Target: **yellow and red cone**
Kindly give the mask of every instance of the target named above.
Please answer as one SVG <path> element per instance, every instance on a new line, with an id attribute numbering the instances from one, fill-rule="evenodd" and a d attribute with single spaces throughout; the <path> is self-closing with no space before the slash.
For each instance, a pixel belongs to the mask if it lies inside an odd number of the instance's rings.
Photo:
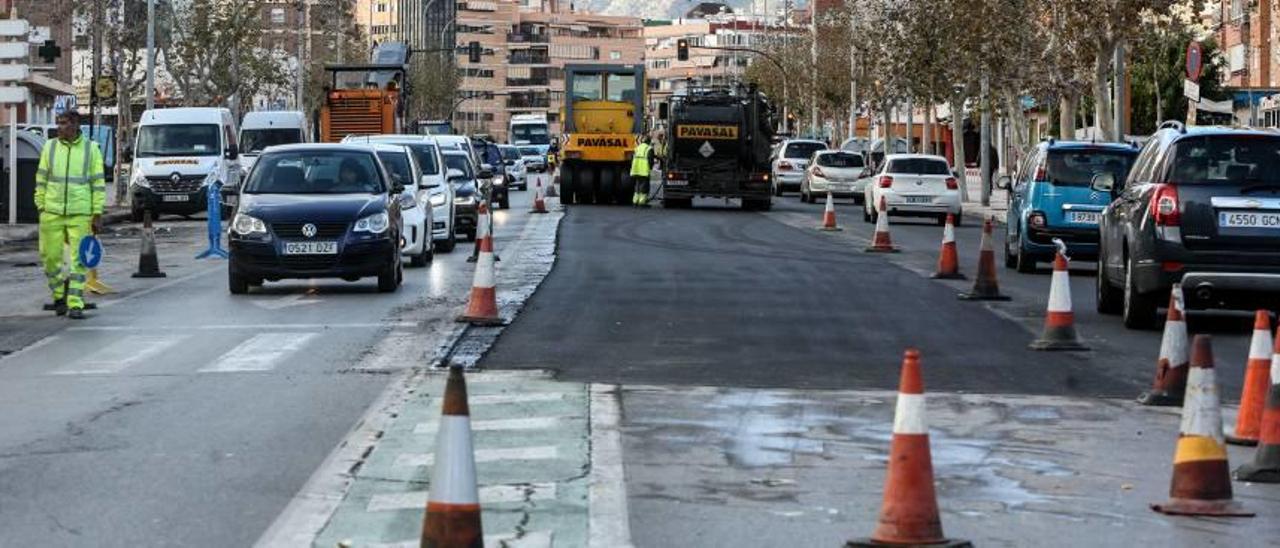
<path id="1" fill-rule="evenodd" d="M 938 263 L 936 272 L 931 277 L 935 279 L 965 279 L 965 277 L 959 270 L 957 245 L 955 239 L 955 214 L 948 214 L 946 220 Z"/>
<path id="2" fill-rule="evenodd" d="M 450 368 L 445 391 L 441 418 L 437 434 L 434 462 L 420 545 L 423 548 L 477 548 L 483 546 L 483 535 L 466 386 L 461 367 Z"/>
<path id="3" fill-rule="evenodd" d="M 1150 505 L 1154 511 L 1174 515 L 1190 515 L 1251 517 L 1255 514 L 1245 510 L 1233 497 L 1227 451 L 1223 438 L 1221 412 L 1210 336 L 1198 334 L 1193 340 L 1189 374 L 1180 430 L 1174 458 L 1169 501 Z"/>
<path id="4" fill-rule="evenodd" d="M 1053 271 L 1044 327 L 1042 335 L 1030 344 L 1029 348 L 1035 350 L 1088 350 L 1087 346 L 1080 341 L 1075 328 L 1070 288 L 1068 260 L 1059 250 L 1055 255 Z"/>
<path id="5" fill-rule="evenodd" d="M 1186 388 L 1188 364 L 1188 337 L 1184 314 L 1183 296 L 1180 284 L 1175 283 L 1172 287 L 1157 365 L 1157 369 L 1152 387 L 1137 398 L 1139 404 L 1154 406 L 1182 406 Z"/>
<path id="6" fill-rule="evenodd" d="M 826 199 L 822 224 L 818 229 L 825 231 L 838 231 L 843 230 L 837 224 L 833 195 L 828 191 Z"/>
<path id="7" fill-rule="evenodd" d="M 992 236 L 993 226 L 991 219 L 986 219 L 984 223 L 980 249 L 978 269 L 973 288 L 969 293 L 962 293 L 958 297 L 963 300 L 980 300 L 1003 301 L 1010 300 L 1010 298 L 1000 293 L 996 273 L 996 267 Z"/>
<path id="8" fill-rule="evenodd" d="M 541 178 L 539 177 L 536 183 L 532 208 L 530 212 L 539 214 L 548 213 L 545 203 Z"/>
<path id="9" fill-rule="evenodd" d="M 889 226 L 889 218 L 887 212 L 887 201 L 882 195 L 877 205 L 877 216 L 872 245 L 864 250 L 868 252 L 895 253 L 901 251 L 892 244 Z"/>
<path id="10" fill-rule="evenodd" d="M 1246 368 L 1245 376 L 1236 423 L 1233 433 L 1226 436 L 1226 443 L 1249 446 L 1256 445 L 1259 439 L 1262 415 L 1267 393 L 1270 387 L 1269 376 L 1271 357 L 1271 329 L 1269 312 L 1259 309 L 1255 314 L 1255 321 Z"/>
<path id="11" fill-rule="evenodd" d="M 1280 332 L 1275 339 L 1270 366 L 1270 384 L 1260 423 L 1259 440 L 1254 461 L 1237 469 L 1235 473 L 1236 480 L 1265 483 L 1280 483 Z"/>
<path id="12" fill-rule="evenodd" d="M 488 223 L 478 223 L 477 230 L 478 251 L 472 289 L 466 311 L 456 321 L 479 326 L 496 326 L 504 323 L 500 317 L 496 299 L 496 277 L 492 235 L 489 230 Z"/>

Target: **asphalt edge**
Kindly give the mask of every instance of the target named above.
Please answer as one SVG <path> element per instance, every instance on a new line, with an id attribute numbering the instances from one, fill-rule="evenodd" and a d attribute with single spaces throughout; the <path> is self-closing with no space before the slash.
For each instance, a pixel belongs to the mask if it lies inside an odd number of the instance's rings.
<path id="1" fill-rule="evenodd" d="M 590 398 L 589 410 L 590 450 L 590 470 L 588 484 L 588 546 L 595 548 L 629 548 L 633 546 L 630 529 L 620 424 L 621 410 L 621 393 L 619 385 L 605 384 L 591 384 L 589 388 Z"/>

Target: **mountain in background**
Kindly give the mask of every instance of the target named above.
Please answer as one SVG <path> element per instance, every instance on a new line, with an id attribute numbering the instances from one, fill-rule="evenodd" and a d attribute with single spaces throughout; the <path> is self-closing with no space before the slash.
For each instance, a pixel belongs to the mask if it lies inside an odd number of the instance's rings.
<path id="1" fill-rule="evenodd" d="M 575 0 L 578 7 L 588 12 L 615 15 L 629 15 L 652 19 L 673 19 L 681 17 L 691 9 L 702 2 L 695 0 Z M 737 14 L 751 14 L 753 0 L 726 0 L 718 3 L 728 4 Z M 762 13 L 766 10 L 777 11 L 783 4 L 784 0 L 754 0 L 755 9 Z M 797 5 L 805 5 L 805 0 L 792 0 Z"/>

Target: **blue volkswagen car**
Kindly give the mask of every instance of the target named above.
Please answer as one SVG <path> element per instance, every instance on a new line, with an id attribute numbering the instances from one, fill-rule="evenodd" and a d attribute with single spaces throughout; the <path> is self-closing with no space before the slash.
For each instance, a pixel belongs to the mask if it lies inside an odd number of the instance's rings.
<path id="1" fill-rule="evenodd" d="M 1118 180 L 1125 180 L 1139 150 L 1130 144 L 1055 141 L 1050 140 L 1038 144 L 1021 162 L 1012 177 L 1002 177 L 997 186 L 1009 190 L 1004 254 L 1006 267 L 1015 268 L 1020 272 L 1032 272 L 1039 261 L 1052 261 L 1055 249 L 1053 239 L 1060 239 L 1065 243 L 1072 258 L 1091 260 L 1097 258 L 1099 235 L 1098 223 L 1103 211 L 1111 201 L 1110 194 L 1091 190 L 1093 176 L 1103 172 L 1110 173 Z"/>

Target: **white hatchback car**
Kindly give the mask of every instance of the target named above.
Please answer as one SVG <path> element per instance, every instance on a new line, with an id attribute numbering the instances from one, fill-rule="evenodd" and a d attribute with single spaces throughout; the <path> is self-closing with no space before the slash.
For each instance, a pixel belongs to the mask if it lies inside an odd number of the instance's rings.
<path id="1" fill-rule="evenodd" d="M 368 146 L 373 149 L 391 176 L 401 182 L 405 189 L 400 197 L 402 229 L 401 233 L 403 240 L 401 247 L 402 255 L 409 257 L 411 266 L 425 266 L 434 259 L 434 242 L 430 235 L 433 218 L 433 212 L 430 206 L 427 190 L 421 186 L 423 179 L 422 171 L 412 150 L 405 145 L 372 143 Z"/>
<path id="2" fill-rule="evenodd" d="M 413 151 L 423 175 L 423 180 L 420 186 L 426 190 L 428 200 L 433 212 L 432 216 L 431 233 L 437 250 L 446 253 L 453 251 L 456 245 L 454 202 L 456 197 L 452 185 L 446 184 L 442 147 L 437 144 L 435 135 L 386 134 L 367 136 L 349 136 L 343 139 L 343 143 L 383 143 L 405 145 Z"/>
<path id="3" fill-rule="evenodd" d="M 886 213 L 891 216 L 918 217 L 935 217 L 939 225 L 944 225 L 947 214 L 955 214 L 955 224 L 961 224 L 962 208 L 958 180 L 952 172 L 946 159 L 940 156 L 916 154 L 891 154 L 887 158 L 879 172 L 872 176 L 864 191 L 864 221 L 874 222 L 878 216 L 877 205 L 883 196 L 886 203 Z"/>
<path id="4" fill-rule="evenodd" d="M 802 139 L 785 140 L 775 149 L 771 158 L 771 179 L 773 183 L 773 191 L 775 196 L 782 196 L 785 191 L 799 191 L 804 177 L 805 170 L 809 161 L 815 152 L 827 149 L 827 145 L 821 141 Z"/>
<path id="5" fill-rule="evenodd" d="M 825 199 L 825 194 L 830 193 L 837 199 L 852 199 L 857 203 L 862 203 L 864 188 L 871 172 L 866 168 L 862 154 L 839 150 L 824 150 L 816 153 L 806 169 L 800 192 L 802 202 L 811 203 Z"/>

